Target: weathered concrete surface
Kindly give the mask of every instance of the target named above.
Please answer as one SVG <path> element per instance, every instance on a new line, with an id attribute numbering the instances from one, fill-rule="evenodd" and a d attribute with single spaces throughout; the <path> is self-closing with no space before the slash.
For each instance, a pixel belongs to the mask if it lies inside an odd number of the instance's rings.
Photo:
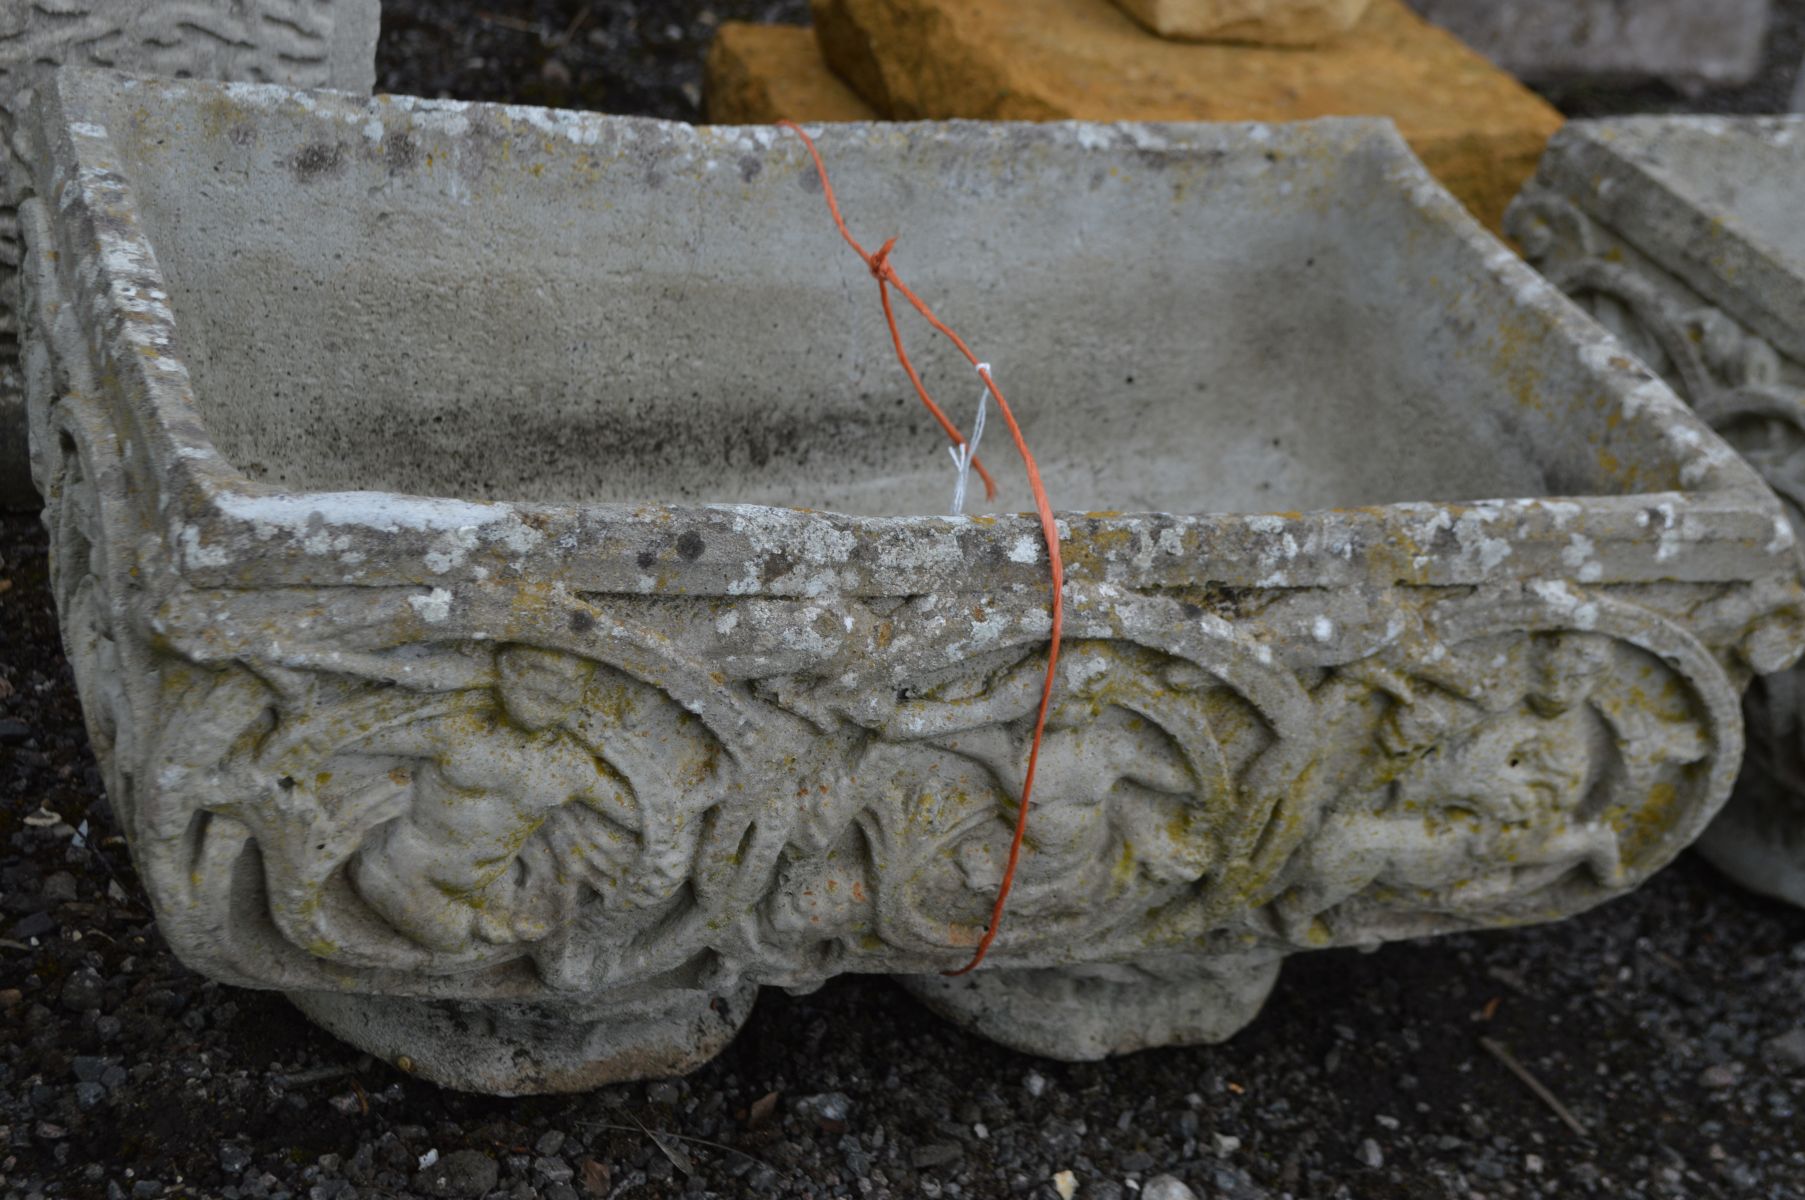
<path id="1" fill-rule="evenodd" d="M 702 128 L 528 109 L 74 75 L 41 97 L 29 144 L 26 366 L 62 625 L 110 792 L 168 941 L 193 967 L 230 983 L 287 990 L 347 1038 L 461 1086 L 522 1091 L 657 1069 L 732 1023 L 743 987 L 808 988 L 848 970 L 923 977 L 963 963 L 987 918 L 1011 830 L 1048 635 L 1044 547 L 1006 452 L 998 503 L 952 519 L 943 443 L 900 379 L 865 267 L 841 248 L 800 142 L 769 128 Z M 1562 917 L 1630 889 L 1688 844 L 1724 801 L 1741 757 L 1740 686 L 1795 659 L 1803 639 L 1794 534 L 1761 480 L 1653 376 L 1471 220 L 1381 121 L 1289 125 L 839 125 L 820 132 L 847 213 L 867 237 L 899 229 L 906 275 L 990 359 L 1019 408 L 1057 506 L 1069 578 L 1064 646 L 1021 875 L 979 991 L 934 996 L 942 1010 L 1050 1053 L 1093 1055 L 1232 1032 L 1288 952 Z M 944 396 L 972 385 L 970 369 L 909 325 L 918 363 Z M 447 1024 L 485 1031 L 502 1056 L 428 1052 Z M 547 1041 L 530 1032 L 561 1006 L 570 1028 Z"/>
<path id="2" fill-rule="evenodd" d="M 1753 79 L 1760 70 L 1770 15 L 1770 0 L 1508 0 L 1408 0 L 1414 8 L 1520 78 L 1540 83 L 1664 81 L 1688 88 L 1742 85 Z"/>
<path id="3" fill-rule="evenodd" d="M 1372 0 L 1115 0 L 1123 9 L 1161 37 L 1189 40 L 1208 40 L 1291 46 L 1310 46 L 1338 37 L 1356 26 Z"/>
<path id="4" fill-rule="evenodd" d="M 1154 37 L 1107 0 L 814 0 L 817 35 L 829 66 L 879 111 L 895 119 L 963 117 L 1000 120 L 1285 121 L 1340 115 L 1390 116 L 1433 174 L 1488 225 L 1497 229 L 1507 204 L 1529 177 L 1560 116 L 1554 109 L 1447 33 L 1424 22 L 1397 0 L 1376 0 L 1361 23 L 1342 39 L 1312 50 L 1170 42 Z"/>
<path id="5" fill-rule="evenodd" d="M 373 87 L 381 0 L 0 0 L 0 507 L 35 508 L 41 501 L 30 485 L 23 396 L 18 378 L 16 299 L 19 254 L 12 180 L 28 173 L 29 167 L 17 160 L 11 116 L 28 105 L 35 69 L 61 64 L 81 64 L 171 76 L 268 82 L 369 93 Z"/>
<path id="6" fill-rule="evenodd" d="M 1543 271 L 1613 328 L 1759 470 L 1784 501 L 1795 531 L 1805 532 L 1805 191 L 1805 118 L 1633 118 L 1573 123 L 1556 139 L 1534 183 L 1511 211 L 1511 228 Z M 1733 802 L 1699 844 L 1709 858 L 1750 887 L 1805 905 L 1805 672 L 1796 670 L 1761 680 L 1747 701 L 1751 754 Z"/>
<path id="7" fill-rule="evenodd" d="M 810 27 L 727 22 L 720 27 L 706 60 L 705 99 L 708 121 L 718 124 L 767 124 L 783 118 L 803 122 L 878 120 L 879 114 L 826 66 Z"/>
<path id="8" fill-rule="evenodd" d="M 1208 959 L 1190 955 L 1163 956 L 1135 962 L 1109 962 L 1058 968 L 981 971 L 967 976 L 925 975 L 903 977 L 898 982 L 938 1014 L 1013 1049 L 1068 1061 L 1089 1061 L 1161 1046 L 1211 1044 L 1226 1040 L 1255 1018 L 1278 980 L 1281 958 L 1271 953 L 1254 953 L 1243 958 L 1228 954 Z"/>
<path id="9" fill-rule="evenodd" d="M 698 986 L 640 986 L 579 998 L 559 997 L 543 1003 L 479 1002 L 326 992 L 290 992 L 289 999 L 308 1017 L 333 1034 L 420 1077 L 461 1090 L 503 1095 L 582 1092 L 622 1081 L 682 1075 L 702 1065 L 725 1048 L 749 1016 L 759 988 L 755 985 L 724 980 L 714 987 L 705 980 Z"/>

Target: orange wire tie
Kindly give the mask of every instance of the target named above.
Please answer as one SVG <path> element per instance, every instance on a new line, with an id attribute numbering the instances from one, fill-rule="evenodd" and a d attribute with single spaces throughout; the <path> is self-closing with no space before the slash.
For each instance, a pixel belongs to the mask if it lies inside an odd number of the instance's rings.
<path id="1" fill-rule="evenodd" d="M 1047 668 L 1037 713 L 1009 854 L 987 928 L 968 963 L 946 975 L 957 976 L 973 971 L 983 961 L 998 934 L 1015 877 L 1026 832 L 1032 792 L 1055 680 L 1063 625 L 1063 569 L 1057 525 L 1038 467 L 1009 405 L 989 370 L 977 371 L 995 402 L 1023 461 L 1049 557 L 1051 629 Z M 879 285 L 880 299 L 897 357 L 921 401 L 956 447 L 966 446 L 964 436 L 931 397 L 907 354 L 888 290 L 893 286 L 932 327 L 949 340 L 976 369 L 981 362 L 962 338 L 936 316 L 930 307 L 905 284 L 888 259 L 898 239 L 890 237 L 875 254 L 869 252 L 853 237 L 842 215 L 823 160 L 811 136 L 796 123 L 784 119 L 775 124 L 800 136 L 815 165 L 829 212 L 842 238 L 866 265 Z M 996 487 L 992 476 L 974 454 L 971 462 L 985 485 L 987 499 L 995 499 Z"/>

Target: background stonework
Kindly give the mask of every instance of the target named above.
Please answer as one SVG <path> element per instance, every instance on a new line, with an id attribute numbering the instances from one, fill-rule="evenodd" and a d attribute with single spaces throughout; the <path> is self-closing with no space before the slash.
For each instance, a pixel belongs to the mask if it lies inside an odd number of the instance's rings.
<path id="1" fill-rule="evenodd" d="M 1711 87 L 1735 87 L 1748 84 L 1761 70 L 1770 23 L 1770 0 L 1528 0 L 1410 0 L 1417 11 L 1449 29 L 1518 77 L 1537 84 L 1663 82 L 1697 93 Z"/>
<path id="2" fill-rule="evenodd" d="M 241 80 L 369 93 L 375 80 L 374 54 L 379 22 L 378 0 L 0 0 L 0 506 L 31 507 L 37 500 L 25 468 L 20 384 L 17 375 L 18 329 L 15 295 L 19 258 L 17 217 L 10 190 L 24 168 L 14 132 L 14 116 L 28 104 L 34 71 L 47 65 L 79 64 L 164 76 Z"/>
<path id="3" fill-rule="evenodd" d="M 1796 299 L 1805 286 L 1805 233 L 1790 211 L 1805 192 L 1805 118 L 1649 118 L 1573 123 L 1559 135 L 1538 177 L 1512 210 L 1511 229 L 1538 268 L 1615 331 L 1758 469 L 1784 501 L 1795 530 L 1805 525 L 1805 308 Z M 1734 800 L 1698 846 L 1714 863 L 1757 890 L 1805 904 L 1805 765 L 1800 677 L 1791 672 L 1762 679 L 1746 704 L 1751 749 Z"/>

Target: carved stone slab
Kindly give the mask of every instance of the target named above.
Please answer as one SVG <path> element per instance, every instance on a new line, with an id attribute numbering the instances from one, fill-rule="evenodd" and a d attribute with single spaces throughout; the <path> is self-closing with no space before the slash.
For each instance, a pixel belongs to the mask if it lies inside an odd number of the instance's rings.
<path id="1" fill-rule="evenodd" d="M 1573 123 L 1556 139 L 1533 184 L 1512 208 L 1511 229 L 1543 272 L 1615 330 L 1761 472 L 1784 501 L 1795 530 L 1805 530 L 1805 118 L 1639 118 Z M 1791 671 L 1762 679 L 1747 703 L 1751 754 L 1735 799 L 1699 845 L 1709 858 L 1750 887 L 1805 905 L 1805 766 L 1801 722 L 1805 673 Z"/>
<path id="2" fill-rule="evenodd" d="M 907 277 L 985 353 L 1020 408 L 1057 505 L 1070 583 L 1062 666 L 1016 898 L 985 970 L 945 981 L 983 931 L 1013 821 L 1048 635 L 1045 551 L 1005 446 L 998 502 L 953 519 L 944 446 L 898 372 L 868 273 L 838 242 L 801 143 L 775 129 L 705 128 L 532 109 L 63 74 L 30 126 L 26 364 L 65 635 L 109 788 L 169 941 L 194 968 L 242 986 L 284 989 L 328 1028 L 432 1079 L 495 1092 L 564 1089 L 693 1066 L 730 1038 L 760 985 L 808 990 L 841 971 L 904 975 L 937 1008 L 1011 1045 L 1075 1058 L 1226 1036 L 1254 1016 L 1287 953 L 1562 917 L 1632 888 L 1689 843 L 1725 799 L 1741 757 L 1740 688 L 1797 657 L 1803 637 L 1793 531 L 1761 480 L 1657 379 L 1467 216 L 1382 121 L 1265 125 L 837 125 L 819 135 L 847 212 L 864 235 L 897 233 Z M 917 363 L 946 400 L 979 390 L 971 370 L 909 323 Z"/>
<path id="3" fill-rule="evenodd" d="M 171 76 L 266 82 L 369 93 L 374 85 L 374 60 L 381 0 L 0 0 L 0 507 L 35 508 L 40 502 L 29 481 L 23 398 L 17 374 L 16 274 L 18 267 L 17 222 L 9 181 L 26 173 L 10 115 L 28 106 L 31 81 L 42 69 L 68 63 Z"/>
<path id="4" fill-rule="evenodd" d="M 1418 12 L 1448 29 L 1506 69 L 1524 79 L 1549 84 L 1661 80 L 1683 87 L 1738 86 L 1750 82 L 1760 70 L 1770 22 L 1771 0 L 1531 0 L 1407 0 Z"/>

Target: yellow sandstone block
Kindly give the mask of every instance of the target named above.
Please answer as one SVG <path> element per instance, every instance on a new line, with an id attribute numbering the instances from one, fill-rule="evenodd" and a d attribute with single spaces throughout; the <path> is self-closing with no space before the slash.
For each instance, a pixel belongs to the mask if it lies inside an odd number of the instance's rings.
<path id="1" fill-rule="evenodd" d="M 727 22 L 720 27 L 706 61 L 705 98 L 708 121 L 719 124 L 760 124 L 786 118 L 800 122 L 877 120 L 880 115 L 826 67 L 811 30 L 805 27 Z"/>
<path id="2" fill-rule="evenodd" d="M 1491 228 L 1500 228 L 1505 206 L 1532 174 L 1544 145 L 1563 120 L 1555 109 L 1453 37 L 1416 17 L 1400 0 L 1376 0 L 1355 28 L 1336 40 L 1310 49 L 1168 41 L 1148 32 L 1109 0 L 813 0 L 817 39 L 830 68 L 883 114 L 893 119 L 958 118 L 1013 120 L 1289 121 L 1325 116 L 1388 115 L 1439 180 Z"/>

